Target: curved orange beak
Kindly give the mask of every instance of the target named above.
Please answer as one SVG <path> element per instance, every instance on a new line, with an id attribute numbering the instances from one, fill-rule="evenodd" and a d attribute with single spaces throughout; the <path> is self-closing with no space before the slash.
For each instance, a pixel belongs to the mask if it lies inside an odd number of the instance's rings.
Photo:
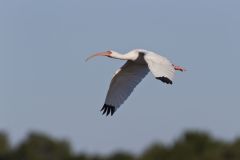
<path id="1" fill-rule="evenodd" d="M 85 61 L 87 61 L 92 58 L 98 56 L 110 56 L 112 54 L 111 51 L 105 51 L 107 52 L 102 52 L 94 54 L 88 57 Z"/>

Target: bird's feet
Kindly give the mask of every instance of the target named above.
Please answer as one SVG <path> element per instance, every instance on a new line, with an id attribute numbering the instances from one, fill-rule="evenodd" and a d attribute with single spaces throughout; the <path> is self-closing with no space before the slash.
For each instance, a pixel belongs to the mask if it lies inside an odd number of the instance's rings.
<path id="1" fill-rule="evenodd" d="M 174 69 L 182 72 L 186 71 L 186 69 L 180 66 L 177 66 L 173 64 Z"/>

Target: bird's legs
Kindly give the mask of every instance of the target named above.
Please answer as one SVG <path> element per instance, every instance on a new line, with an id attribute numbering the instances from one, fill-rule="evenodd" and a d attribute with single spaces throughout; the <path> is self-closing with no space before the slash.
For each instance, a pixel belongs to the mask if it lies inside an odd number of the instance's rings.
<path id="1" fill-rule="evenodd" d="M 182 71 L 180 72 L 186 71 L 186 69 L 180 66 L 175 66 L 177 65 L 172 64 L 175 70 Z"/>

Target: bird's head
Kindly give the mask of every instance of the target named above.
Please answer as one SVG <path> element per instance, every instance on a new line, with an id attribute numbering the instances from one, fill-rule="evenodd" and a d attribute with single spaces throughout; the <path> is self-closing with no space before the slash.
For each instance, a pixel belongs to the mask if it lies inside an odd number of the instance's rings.
<path id="1" fill-rule="evenodd" d="M 121 54 L 118 52 L 111 50 L 110 51 L 102 52 L 94 54 L 88 57 L 86 60 L 87 61 L 92 58 L 98 56 L 105 56 L 116 59 L 127 60 L 135 60 L 137 59 L 139 54 L 138 50 L 133 50 L 125 54 Z"/>
<path id="2" fill-rule="evenodd" d="M 100 52 L 92 55 L 88 57 L 85 61 L 87 61 L 92 58 L 98 56 L 104 56 L 111 57 L 111 56 L 113 52 L 111 51 L 107 51 L 105 52 Z"/>

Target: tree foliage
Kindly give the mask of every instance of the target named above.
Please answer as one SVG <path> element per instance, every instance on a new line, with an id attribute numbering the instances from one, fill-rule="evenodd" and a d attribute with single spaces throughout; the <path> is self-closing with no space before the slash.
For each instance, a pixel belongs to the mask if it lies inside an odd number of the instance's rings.
<path id="1" fill-rule="evenodd" d="M 6 158 L 10 151 L 10 146 L 8 141 L 8 137 L 7 137 L 6 133 L 2 133 L 4 132 L 0 133 L 0 160 L 3 159 L 5 159 Z"/>
<path id="2" fill-rule="evenodd" d="M 128 152 L 119 151 L 112 153 L 108 155 L 91 155 L 84 153 L 73 153 L 69 144 L 67 141 L 55 139 L 49 136 L 42 134 L 37 133 L 33 133 L 29 134 L 27 138 L 21 143 L 15 147 L 11 147 L 9 143 L 8 137 L 6 133 L 0 132 L 0 160 L 240 160 L 240 138 L 232 142 L 225 142 L 221 140 L 218 140 L 203 132 L 189 131 L 180 137 L 171 145 L 164 145 L 160 143 L 155 143 L 146 148 L 141 155 L 135 155 Z"/>

